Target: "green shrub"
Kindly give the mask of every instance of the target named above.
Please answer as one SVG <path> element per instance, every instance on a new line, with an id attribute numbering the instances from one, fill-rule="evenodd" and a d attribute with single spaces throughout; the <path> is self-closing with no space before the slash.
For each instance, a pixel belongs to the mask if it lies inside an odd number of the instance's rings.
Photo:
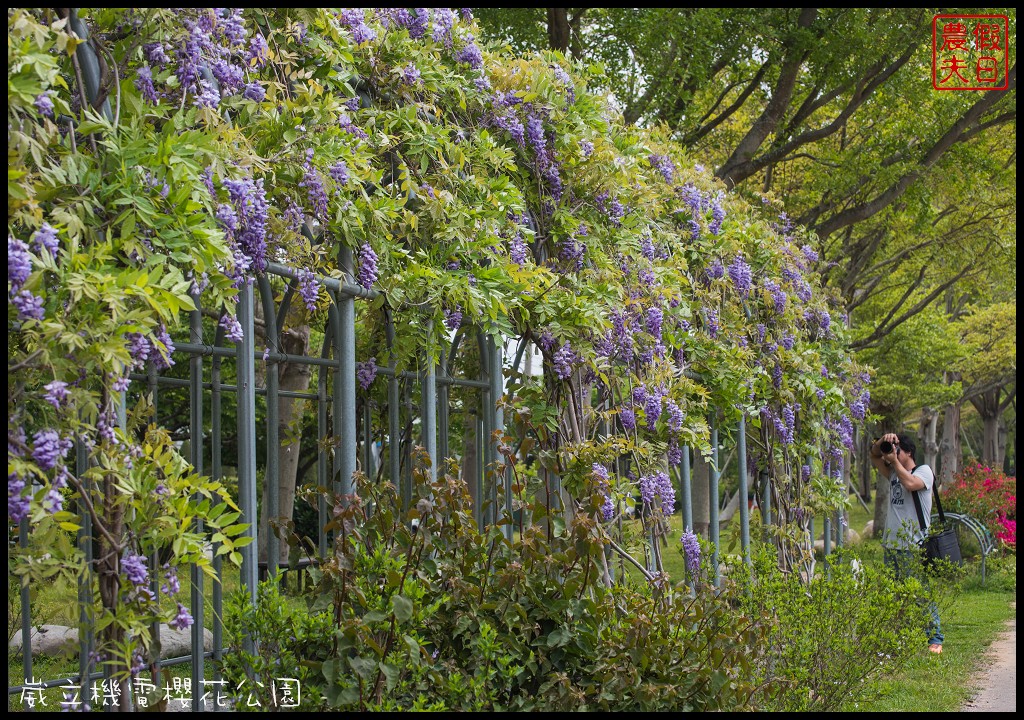
<path id="1" fill-rule="evenodd" d="M 924 591 L 918 580 L 899 581 L 877 563 L 860 563 L 853 551 L 843 548 L 829 557 L 828 567 L 819 571 L 809 583 L 795 573 L 780 572 L 772 549 L 763 546 L 754 556 L 753 582 L 741 581 L 736 591 L 741 608 L 769 628 L 766 652 L 755 668 L 755 680 L 762 689 L 756 700 L 767 710 L 795 712 L 808 711 L 835 711 L 844 703 L 857 698 L 872 677 L 893 672 L 922 646 L 922 628 L 925 623 L 925 612 L 917 597 Z"/>
<path id="2" fill-rule="evenodd" d="M 256 612 L 238 607 L 228 616 L 234 653 L 248 629 L 265 641 L 256 659 L 255 678 L 266 684 L 288 661 L 316 671 L 304 675 L 303 696 L 322 698 L 322 706 L 345 710 L 604 710 L 753 710 L 750 677 L 762 646 L 761 628 L 730 608 L 724 596 L 704 591 L 694 594 L 659 583 L 637 586 L 623 581 L 608 588 L 604 568 L 604 544 L 592 519 L 581 513 L 548 537 L 545 527 L 535 525 L 511 542 L 497 525 L 478 531 L 464 483 L 451 474 L 430 485 L 419 472 L 419 499 L 404 514 L 393 486 L 375 487 L 363 482 L 347 506 L 333 498 L 333 553 L 312 573 L 318 584 L 308 600 L 315 615 L 302 626 L 283 606 L 274 589 L 261 591 Z M 230 675 L 239 677 L 241 662 L 231 661 Z M 533 507 L 534 517 L 541 517 L 543 508 Z"/>

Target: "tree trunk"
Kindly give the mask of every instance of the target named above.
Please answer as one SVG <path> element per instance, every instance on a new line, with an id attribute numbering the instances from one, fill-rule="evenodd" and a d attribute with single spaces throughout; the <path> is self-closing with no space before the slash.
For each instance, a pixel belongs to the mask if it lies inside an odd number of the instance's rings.
<path id="1" fill-rule="evenodd" d="M 278 396 L 278 489 L 277 498 L 278 516 L 272 520 L 288 522 L 292 520 L 300 452 L 303 403 L 297 399 Z M 281 353 L 304 356 L 309 354 L 310 329 L 306 321 L 306 309 L 302 302 L 296 302 L 291 305 L 280 332 Z M 310 386 L 311 366 L 298 363 L 279 363 L 274 366 L 278 373 L 279 391 L 306 392 Z M 270 480 L 264 473 L 263 494 L 264 500 L 261 504 L 258 541 L 258 551 L 260 559 L 267 560 L 268 534 L 270 530 L 269 504 L 266 500 Z M 289 547 L 287 542 L 279 542 L 279 564 L 287 563 Z M 257 304 L 262 316 L 261 304 Z"/>
<path id="2" fill-rule="evenodd" d="M 709 538 L 710 517 L 709 492 L 709 465 L 699 451 L 695 451 L 691 476 L 691 501 L 694 533 L 705 538 Z"/>
<path id="3" fill-rule="evenodd" d="M 461 460 L 462 481 L 466 484 L 474 508 L 478 514 L 482 511 L 481 499 L 478 492 L 478 455 L 476 438 L 477 432 L 477 413 L 468 408 L 464 415 L 463 446 L 463 454 Z"/>
<path id="4" fill-rule="evenodd" d="M 951 481 L 960 468 L 960 461 L 962 456 L 960 436 L 960 414 L 961 410 L 960 402 L 948 404 L 944 409 L 943 416 L 943 430 L 940 445 L 940 472 L 938 481 L 939 487 Z"/>
<path id="5" fill-rule="evenodd" d="M 857 471 L 861 496 L 865 503 L 870 503 L 873 493 L 873 467 L 868 457 L 871 438 L 867 432 L 863 430 L 860 434 L 856 455 Z"/>
<path id="6" fill-rule="evenodd" d="M 999 435 L 1000 405 L 1001 388 L 996 388 L 971 398 L 971 402 L 977 410 L 983 422 L 983 437 L 981 445 L 981 462 L 988 467 L 997 467 L 996 462 L 999 457 L 998 441 Z"/>
<path id="7" fill-rule="evenodd" d="M 997 463 L 993 467 L 998 468 L 1002 468 L 1005 462 L 1008 433 L 1008 429 L 1004 417 L 1000 413 L 998 420 L 996 448 L 997 452 Z"/>
<path id="8" fill-rule="evenodd" d="M 551 49 L 560 51 L 566 54 L 568 53 L 570 38 L 570 27 L 566 8 L 547 8 L 548 37 Z"/>
<path id="9" fill-rule="evenodd" d="M 935 408 L 925 407 L 922 409 L 921 426 L 921 437 L 923 448 L 923 456 L 921 459 L 923 463 L 934 469 L 937 461 L 939 448 L 938 444 L 936 440 L 938 420 L 938 412 Z"/>

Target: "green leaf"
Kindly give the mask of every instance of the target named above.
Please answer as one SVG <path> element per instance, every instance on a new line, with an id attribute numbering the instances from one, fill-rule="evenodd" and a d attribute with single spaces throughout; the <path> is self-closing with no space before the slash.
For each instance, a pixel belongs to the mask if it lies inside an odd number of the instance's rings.
<path id="1" fill-rule="evenodd" d="M 412 601 L 402 595 L 396 595 L 392 597 L 392 602 L 395 616 L 399 623 L 405 623 L 412 617 L 414 606 Z"/>

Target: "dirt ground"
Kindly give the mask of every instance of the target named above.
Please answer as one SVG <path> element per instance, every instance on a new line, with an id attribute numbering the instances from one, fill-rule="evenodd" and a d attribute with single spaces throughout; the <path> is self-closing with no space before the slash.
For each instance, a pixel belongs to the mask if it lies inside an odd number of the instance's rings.
<path id="1" fill-rule="evenodd" d="M 972 679 L 972 684 L 980 689 L 961 709 L 965 712 L 1016 712 L 1016 621 L 1015 616 L 1007 623 L 1007 629 L 998 635 L 988 652 L 987 665 L 979 675 Z"/>

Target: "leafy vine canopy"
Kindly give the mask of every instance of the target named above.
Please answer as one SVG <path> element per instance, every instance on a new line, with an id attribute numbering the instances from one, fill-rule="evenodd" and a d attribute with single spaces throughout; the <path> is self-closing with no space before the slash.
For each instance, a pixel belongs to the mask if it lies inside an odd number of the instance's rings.
<path id="1" fill-rule="evenodd" d="M 69 457 L 73 437 L 85 441 L 91 468 L 115 478 L 140 507 L 172 478 L 183 503 L 198 481 L 161 431 L 139 418 L 120 428 L 117 407 L 131 371 L 174 364 L 173 339 L 197 304 L 218 314 L 228 342 L 241 340 L 235 308 L 238 289 L 276 262 L 298 269 L 311 320 L 330 304 L 319 277 L 332 276 L 379 290 L 376 300 L 360 302 L 360 334 L 381 328 L 385 304 L 397 327 L 396 361 L 404 367 L 439 354 L 440 342 L 461 325 L 534 342 L 544 357 L 543 392 L 510 383 L 507 403 L 549 423 L 559 472 L 572 481 L 597 483 L 622 452 L 634 455 L 640 479 L 656 491 L 661 458 L 678 465 L 685 445 L 708 451 L 709 415 L 728 428 L 744 414 L 757 431 L 752 452 L 784 483 L 806 481 L 814 468 L 814 490 L 833 503 L 846 493 L 819 469 L 828 461 L 833 471 L 868 403 L 867 376 L 844 352 L 844 321 L 813 271 L 814 250 L 771 200 L 751 204 L 728 191 L 662 129 L 625 125 L 612 99 L 593 90 L 602 68 L 571 63 L 555 52 L 516 57 L 508 48 L 485 45 L 469 12 L 446 9 L 82 9 L 102 69 L 99 90 L 88 90 L 67 18 L 42 10 L 9 10 L 9 515 L 75 524 L 63 500 L 83 486 Z M 205 484 L 209 497 L 231 503 L 217 483 Z M 167 502 L 152 517 L 171 517 L 175 509 Z"/>

